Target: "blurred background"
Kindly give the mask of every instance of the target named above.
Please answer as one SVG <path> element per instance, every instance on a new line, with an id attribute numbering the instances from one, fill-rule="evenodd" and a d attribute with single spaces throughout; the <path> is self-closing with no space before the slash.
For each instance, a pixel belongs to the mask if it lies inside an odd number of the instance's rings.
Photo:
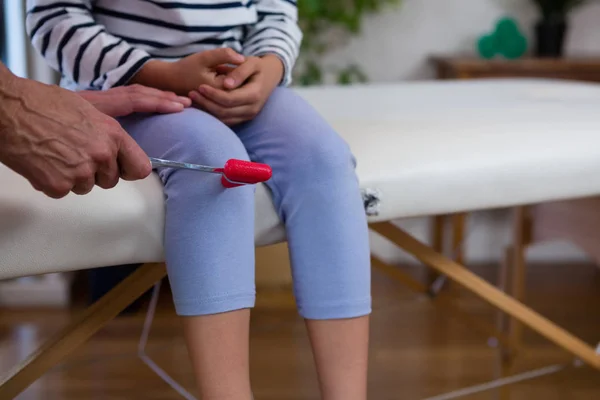
<path id="1" fill-rule="evenodd" d="M 435 78 L 435 67 L 428 61 L 432 55 L 475 55 L 477 39 L 492 30 L 498 19 L 508 16 L 515 19 L 529 41 L 528 54 L 535 53 L 535 26 L 542 16 L 537 3 L 547 0 L 332 0 L 325 1 L 299 0 L 300 18 L 304 25 L 305 41 L 300 67 L 304 67 L 303 60 L 318 64 L 326 82 L 335 82 L 342 71 L 356 65 L 369 81 L 378 82 Z M 45 80 L 52 80 L 39 58 L 30 55 L 30 47 L 24 33 L 22 0 L 3 0 L 5 14 L 4 31 L 9 33 L 2 47 L 15 71 Z M 562 0 L 557 3 L 573 3 L 579 5 L 567 11 L 568 29 L 564 37 L 564 56 L 596 56 L 598 51 L 600 4 L 593 0 L 585 2 Z M 306 82 L 314 83 L 315 79 L 306 68 L 297 68 L 297 78 L 304 76 Z"/>
<path id="2" fill-rule="evenodd" d="M 305 33 L 304 47 L 294 74 L 294 86 L 324 85 L 381 84 L 403 81 L 503 77 L 553 78 L 600 83 L 600 1 L 517 0 L 299 0 L 300 21 Z M 436 302 L 374 272 L 375 313 L 373 318 L 371 395 L 373 399 L 422 399 L 499 378 L 498 349 L 490 336 L 448 310 L 436 306 Z M 600 259 L 597 239 L 600 226 L 600 198 L 582 202 L 567 202 L 540 208 L 534 217 L 540 225 L 569 227 L 527 248 L 526 304 L 593 344 L 600 340 L 600 275 L 597 263 Z M 294 308 L 286 246 L 282 244 L 257 250 L 257 283 L 259 298 L 252 324 L 253 368 L 256 399 L 317 399 L 317 389 L 307 339 Z M 136 347 L 149 297 L 145 296 L 77 353 L 64 367 L 58 368 L 23 394 L 22 399 L 152 398 L 173 399 L 181 398 L 136 358 Z M 137 267 L 114 266 L 73 274 L 63 274 L 0 282 L 0 373 L 28 354 L 42 340 L 63 325 L 73 313 L 96 300 Z M 469 214 L 397 221 L 398 225 L 426 241 L 441 241 L 438 247 L 469 266 L 491 282 L 496 282 L 507 246 L 514 241 L 512 210 L 496 210 Z M 600 374 L 585 368 L 570 368 L 570 358 L 549 343 L 532 334 L 525 335 L 526 351 L 516 359 L 511 372 L 515 374 L 547 366 L 557 366 L 553 374 L 462 397 L 470 399 L 600 399 Z M 31 48 L 24 29 L 24 0 L 0 0 L 0 58 L 16 75 L 55 84 L 59 78 Z M 165 282 L 149 346 L 153 355 L 184 387 L 193 388 L 184 346 Z M 374 252 L 382 259 L 418 277 L 428 276 L 425 268 L 373 232 L 371 239 Z M 498 318 L 495 311 L 452 285 L 447 291 L 472 317 L 492 324 Z"/>

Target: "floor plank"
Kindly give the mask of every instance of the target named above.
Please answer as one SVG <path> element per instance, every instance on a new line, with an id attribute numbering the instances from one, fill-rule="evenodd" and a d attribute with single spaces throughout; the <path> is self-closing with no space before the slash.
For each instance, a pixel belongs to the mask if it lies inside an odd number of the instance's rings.
<path id="1" fill-rule="evenodd" d="M 375 400 L 422 399 L 495 378 L 497 351 L 488 345 L 488 338 L 472 328 L 458 315 L 448 313 L 427 298 L 414 293 L 375 271 L 373 278 L 374 310 L 372 320 L 370 388 L 370 398 Z M 170 387 L 155 376 L 135 355 L 144 314 L 119 317 L 100 332 L 64 364 L 51 371 L 20 396 L 18 400 L 145 399 L 181 399 Z M 251 355 L 253 386 L 257 400 L 318 400 L 317 385 L 310 350 L 303 322 L 297 317 L 289 291 L 259 290 L 259 301 L 252 318 L 251 337 Z M 555 266 L 529 266 L 527 280 L 527 304 L 590 343 L 600 342 L 600 272 L 593 265 Z M 4 372 L 34 349 L 39 343 L 66 323 L 70 315 L 68 311 L 34 310 L 0 310 L 0 372 Z M 190 391 L 194 387 L 178 320 L 174 315 L 169 293 L 161 294 L 161 301 L 147 350 L 154 360 Z M 584 367 L 510 386 L 510 400 L 600 399 L 600 372 Z M 526 332 L 526 348 L 514 367 L 517 372 L 570 361 L 570 357 L 538 335 Z M 495 311 L 473 296 L 453 287 L 453 295 L 464 310 L 482 320 L 494 321 Z M 463 398 L 473 400 L 496 399 L 495 390 Z M 483 276 L 490 280 L 495 275 L 494 267 L 476 269 Z"/>

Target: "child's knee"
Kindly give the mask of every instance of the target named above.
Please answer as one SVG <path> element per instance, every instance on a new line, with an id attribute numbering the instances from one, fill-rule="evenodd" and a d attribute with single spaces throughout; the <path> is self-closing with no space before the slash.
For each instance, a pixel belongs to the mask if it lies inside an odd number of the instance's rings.
<path id="1" fill-rule="evenodd" d="M 222 166 L 229 158 L 234 158 L 248 160 L 248 155 L 243 145 L 235 133 L 221 122 L 214 118 L 204 115 L 198 118 L 198 113 L 193 113 L 193 118 L 174 118 L 164 121 L 165 129 L 169 129 L 174 139 L 174 144 L 168 151 L 175 160 L 207 165 Z"/>
<path id="2" fill-rule="evenodd" d="M 214 117 L 197 109 L 187 109 L 179 113 L 127 118 L 120 120 L 123 126 L 145 151 L 151 157 L 216 167 L 223 167 L 227 160 L 231 158 L 249 160 L 247 151 L 235 132 Z M 165 167 L 158 167 L 157 172 L 166 189 L 167 201 L 169 205 L 177 204 L 177 208 L 203 205 L 217 207 L 217 203 L 243 210 L 249 207 L 242 205 L 250 202 L 253 195 L 252 188 L 238 188 L 224 192 L 220 175 L 198 171 Z M 190 209 L 185 213 L 192 213 Z"/>
<path id="3" fill-rule="evenodd" d="M 355 168 L 355 159 L 349 147 L 344 140 L 331 130 L 322 130 L 321 134 L 309 135 L 296 135 L 294 146 L 295 150 L 290 153 L 288 160 L 290 173 L 294 175 L 294 180 L 298 181 L 309 180 L 314 183 L 322 182 L 328 184 L 333 184 L 337 181 L 349 178 L 354 180 Z"/>
<path id="4" fill-rule="evenodd" d="M 283 88 L 277 88 L 269 100 L 268 118 L 264 121 L 269 130 L 274 130 L 275 134 L 285 137 L 281 151 L 285 154 L 287 169 L 299 180 L 304 176 L 314 179 L 338 179 L 342 175 L 347 176 L 355 171 L 355 159 L 348 145 L 317 111 L 291 89 Z"/>
<path id="5" fill-rule="evenodd" d="M 243 144 L 232 130 L 214 117 L 200 110 L 189 108 L 179 113 L 155 115 L 142 118 L 138 117 L 120 120 L 124 127 L 148 154 L 153 157 L 165 158 L 177 161 L 208 165 L 222 166 L 228 159 L 235 158 L 247 160 L 248 156 Z"/>

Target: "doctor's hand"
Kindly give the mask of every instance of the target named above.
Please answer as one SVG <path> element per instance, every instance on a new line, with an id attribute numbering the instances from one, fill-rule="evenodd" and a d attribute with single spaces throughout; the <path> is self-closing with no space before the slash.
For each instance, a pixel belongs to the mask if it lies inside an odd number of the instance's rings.
<path id="1" fill-rule="evenodd" d="M 27 179 L 34 188 L 53 198 L 61 198 L 72 192 L 83 195 L 91 191 L 95 185 L 108 189 L 114 187 L 120 179 L 132 180 L 143 179 L 151 173 L 151 164 L 146 154 L 122 128 L 116 120 L 103 113 L 76 93 L 34 81 L 16 77 L 0 63 L 0 162 Z M 108 112 L 123 113 L 111 109 L 101 100 L 98 93 L 91 97 L 96 98 L 96 105 Z"/>
<path id="2" fill-rule="evenodd" d="M 236 125 L 253 119 L 262 109 L 272 92 L 281 82 L 284 71 L 284 65 L 276 55 L 267 55 L 262 57 L 250 57 L 240 66 L 225 69 L 220 67 L 224 75 L 223 83 L 224 89 L 215 88 L 209 85 L 200 85 L 197 90 L 190 92 L 189 96 L 200 108 L 216 117 L 224 123 L 230 126 Z"/>
<path id="3" fill-rule="evenodd" d="M 114 88 L 104 91 L 80 91 L 76 93 L 90 103 L 97 109 L 103 113 L 113 117 L 117 117 L 126 116 L 136 112 L 149 113 L 176 113 L 191 105 L 191 100 L 186 97 L 177 96 L 175 93 L 163 91 L 135 84 L 129 86 L 125 86 Z"/>

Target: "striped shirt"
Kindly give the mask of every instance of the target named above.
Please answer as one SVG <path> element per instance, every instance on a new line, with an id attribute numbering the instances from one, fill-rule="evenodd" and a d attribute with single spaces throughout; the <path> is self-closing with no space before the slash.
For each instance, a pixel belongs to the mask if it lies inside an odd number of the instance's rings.
<path id="1" fill-rule="evenodd" d="M 191 54 L 220 47 L 229 47 L 247 56 L 258 56 L 266 54 L 276 54 L 284 64 L 284 78 L 281 85 L 291 84 L 291 72 L 298 56 L 302 35 L 297 23 L 297 11 L 296 0 L 70 0 L 27 0 L 26 29 L 34 47 L 52 67 L 61 73 L 61 86 L 74 90 L 94 89 L 98 90 L 125 85 L 146 62 L 152 59 L 175 61 Z"/>

